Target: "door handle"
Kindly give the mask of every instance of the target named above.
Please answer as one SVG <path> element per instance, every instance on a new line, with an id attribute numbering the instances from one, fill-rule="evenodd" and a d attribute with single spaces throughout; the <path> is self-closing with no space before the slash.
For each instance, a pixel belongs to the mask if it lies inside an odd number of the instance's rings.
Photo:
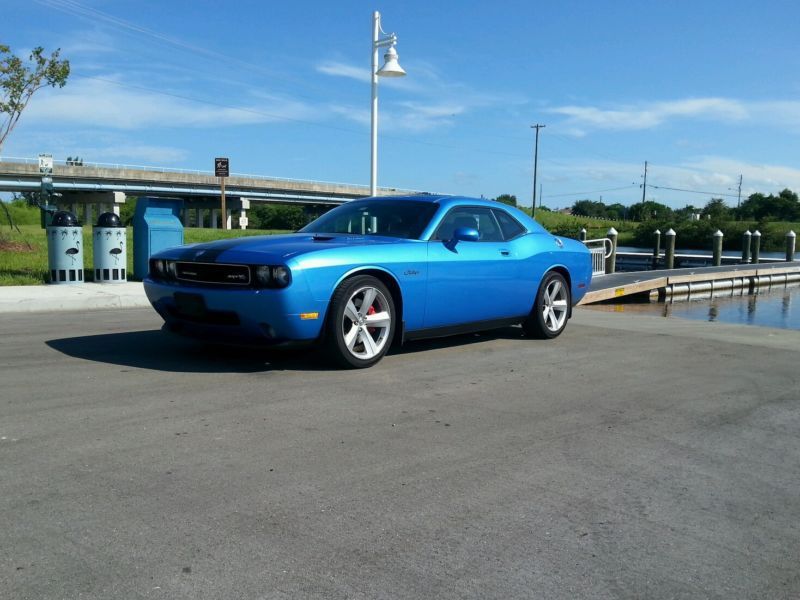
<path id="1" fill-rule="evenodd" d="M 500 250 L 501 255 L 505 256 L 509 256 L 510 254 L 509 250 L 505 250 L 504 248 L 504 250 Z"/>

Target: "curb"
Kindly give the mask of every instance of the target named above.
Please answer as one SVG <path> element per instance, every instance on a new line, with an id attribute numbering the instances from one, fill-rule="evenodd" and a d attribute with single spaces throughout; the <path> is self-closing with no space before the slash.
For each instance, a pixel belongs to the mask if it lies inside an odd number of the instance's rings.
<path id="1" fill-rule="evenodd" d="M 104 284 L 86 283 L 62 285 L 16 286 L 0 287 L 0 314 L 70 311 L 150 307 L 141 282 L 126 282 L 114 284 Z"/>

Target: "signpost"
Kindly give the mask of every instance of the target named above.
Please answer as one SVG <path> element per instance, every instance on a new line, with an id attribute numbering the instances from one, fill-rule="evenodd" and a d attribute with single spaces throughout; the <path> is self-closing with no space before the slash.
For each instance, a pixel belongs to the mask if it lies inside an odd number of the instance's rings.
<path id="1" fill-rule="evenodd" d="M 229 159 L 225 157 L 217 157 L 215 160 L 215 176 L 220 177 L 221 197 L 222 229 L 227 230 L 228 221 L 227 216 L 225 194 L 225 180 L 229 175 Z"/>
<path id="2" fill-rule="evenodd" d="M 51 154 L 39 154 L 38 157 L 39 166 L 39 170 L 40 174 L 44 175 L 48 175 L 52 174 L 53 170 L 53 158 Z"/>

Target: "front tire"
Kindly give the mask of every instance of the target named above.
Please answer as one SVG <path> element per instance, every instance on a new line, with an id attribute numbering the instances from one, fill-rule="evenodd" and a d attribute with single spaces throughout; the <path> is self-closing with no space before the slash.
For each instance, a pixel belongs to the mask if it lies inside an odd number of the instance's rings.
<path id="1" fill-rule="evenodd" d="M 560 335 L 566 327 L 571 301 L 570 289 L 563 275 L 555 271 L 550 271 L 544 278 L 538 291 L 532 312 L 528 318 L 523 324 L 523 329 L 528 336 L 540 339 L 552 339 Z"/>
<path id="2" fill-rule="evenodd" d="M 344 281 L 336 290 L 332 298 L 326 328 L 326 343 L 328 356 L 339 365 L 348 368 L 364 368 L 372 366 L 382 359 L 390 347 L 394 335 L 396 316 L 392 295 L 384 284 L 376 278 L 368 275 L 361 275 Z"/>

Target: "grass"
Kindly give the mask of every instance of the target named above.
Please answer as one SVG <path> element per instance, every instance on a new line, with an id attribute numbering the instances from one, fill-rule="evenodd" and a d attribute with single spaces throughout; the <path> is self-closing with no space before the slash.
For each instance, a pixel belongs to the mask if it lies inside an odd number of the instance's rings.
<path id="1" fill-rule="evenodd" d="M 38 285 L 48 282 L 48 270 L 47 243 L 44 230 L 38 225 L 19 225 L 20 233 L 6 228 L 0 234 L 0 286 L 21 285 Z M 235 237 L 287 233 L 286 231 L 270 230 L 221 230 L 188 228 L 183 231 L 186 244 Z M 92 227 L 83 227 L 84 264 L 85 276 L 91 277 L 93 260 L 91 239 Z M 133 232 L 130 226 L 127 230 L 127 263 L 129 271 L 133 268 Z"/>
<path id="2" fill-rule="evenodd" d="M 620 221 L 568 215 L 556 212 L 537 211 L 536 219 L 541 225 L 554 234 L 577 239 L 582 228 L 587 229 L 587 239 L 597 239 L 606 237 L 608 230 L 613 226 L 618 232 L 618 245 L 626 245 L 633 240 L 634 230 L 638 224 L 630 221 Z"/>

